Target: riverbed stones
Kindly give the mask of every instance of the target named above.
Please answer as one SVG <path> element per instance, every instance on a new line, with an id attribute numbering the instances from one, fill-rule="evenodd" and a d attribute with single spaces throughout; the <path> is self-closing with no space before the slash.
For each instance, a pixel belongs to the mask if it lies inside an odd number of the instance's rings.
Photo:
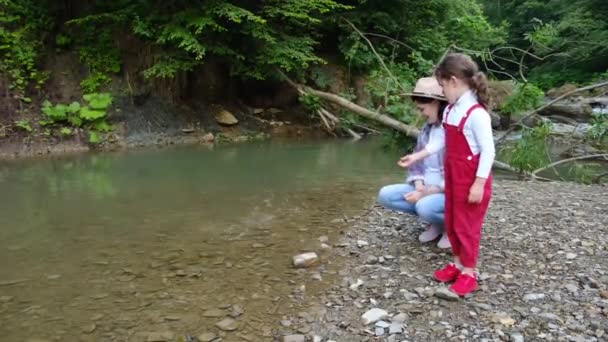
<path id="1" fill-rule="evenodd" d="M 574 340 L 599 341 L 606 338 L 607 325 L 599 322 L 608 315 L 608 265 L 605 261 L 608 243 L 608 211 L 602 210 L 608 206 L 605 187 L 569 184 L 527 183 L 498 180 L 494 184 L 494 198 L 485 222 L 479 261 L 480 289 L 467 298 L 456 301 L 444 300 L 442 288 L 432 278 L 433 272 L 451 260 L 451 252 L 438 249 L 432 244 L 421 244 L 416 238 L 424 228 L 414 217 L 373 206 L 364 215 L 345 219 L 351 228 L 334 246 L 344 243 L 344 247 L 332 249 L 331 253 L 344 258 L 346 264 L 338 270 L 337 284 L 324 292 L 318 302 L 326 308 L 325 320 L 315 323 L 312 329 L 326 340 L 349 341 L 367 340 L 360 335 L 375 336 L 376 325 L 362 326 L 362 313 L 375 307 L 395 315 L 391 318 L 381 319 L 394 323 L 399 312 L 405 313 L 403 335 L 393 334 L 386 327 L 381 337 L 372 337 L 383 342 L 391 340 L 426 341 L 469 340 L 474 341 L 512 341 L 531 340 L 562 341 Z M 353 291 L 348 287 L 360 278 L 364 283 Z M 357 240 L 369 242 L 360 247 Z M 370 264 L 374 257 L 378 257 L 378 263 Z M 380 263 L 379 256 L 383 256 L 386 262 Z"/>

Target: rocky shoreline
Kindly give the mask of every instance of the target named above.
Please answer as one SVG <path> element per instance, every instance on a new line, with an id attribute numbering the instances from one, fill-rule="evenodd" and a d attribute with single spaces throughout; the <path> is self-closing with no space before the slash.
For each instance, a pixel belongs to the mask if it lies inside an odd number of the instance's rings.
<path id="1" fill-rule="evenodd" d="M 452 256 L 430 244 L 420 244 L 416 239 L 423 226 L 413 218 L 375 206 L 362 216 L 346 219 L 349 228 L 340 240 L 332 243 L 331 258 L 344 259 L 337 282 L 320 296 L 310 299 L 316 309 L 313 313 L 283 318 L 277 336 L 280 341 L 500 341 L 606 341 L 608 331 L 608 203 L 607 188 L 603 186 L 588 186 L 566 183 L 515 182 L 502 180 L 495 183 L 493 201 L 484 227 L 479 268 L 482 288 L 468 298 L 462 299 L 449 295 L 441 285 L 431 279 L 432 271 L 448 262 Z M 361 316 L 373 308 L 378 315 L 365 325 Z M 314 275 L 321 267 L 308 269 Z"/>

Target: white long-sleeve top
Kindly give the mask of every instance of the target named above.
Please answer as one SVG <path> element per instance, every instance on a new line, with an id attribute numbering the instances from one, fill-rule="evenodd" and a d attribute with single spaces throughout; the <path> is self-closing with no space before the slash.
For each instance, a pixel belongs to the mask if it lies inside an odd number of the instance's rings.
<path id="1" fill-rule="evenodd" d="M 409 175 L 406 181 L 408 184 L 417 180 L 422 180 L 426 186 L 437 186 L 442 192 L 445 187 L 444 169 L 443 164 L 444 153 L 436 153 L 429 156 L 422 161 L 424 170 L 422 175 Z M 445 141 L 445 135 L 443 127 L 440 125 L 433 125 L 430 130 L 428 144 L 435 144 L 435 140 L 443 141 Z"/>
<path id="2" fill-rule="evenodd" d="M 476 176 L 482 178 L 488 178 L 491 170 L 495 155 L 495 150 L 491 122 L 491 118 L 488 112 L 482 108 L 478 108 L 472 111 L 463 128 L 463 132 L 471 150 L 474 155 L 480 154 L 480 158 Z M 452 107 L 445 122 L 449 125 L 458 126 L 461 120 L 472 106 L 478 103 L 476 95 L 471 91 L 466 91 Z M 434 154 L 445 148 L 445 134 L 442 139 L 438 138 L 431 140 L 425 148 L 429 153 Z M 448 112 L 447 107 L 444 116 L 444 121 Z"/>

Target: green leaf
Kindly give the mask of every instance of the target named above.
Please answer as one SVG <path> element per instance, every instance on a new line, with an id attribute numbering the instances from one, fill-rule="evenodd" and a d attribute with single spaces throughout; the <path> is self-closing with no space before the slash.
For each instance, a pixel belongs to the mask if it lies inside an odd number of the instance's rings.
<path id="1" fill-rule="evenodd" d="M 113 98 L 111 94 L 107 93 L 93 93 L 91 94 L 87 94 L 83 96 L 83 99 L 87 101 L 89 106 L 93 109 L 104 110 L 108 108 L 112 104 Z"/>
<path id="2" fill-rule="evenodd" d="M 17 121 L 16 120 L 15 125 L 18 127 L 28 132 L 32 132 L 32 128 L 28 119 L 25 119 Z"/>
<path id="3" fill-rule="evenodd" d="M 93 124 L 93 128 L 97 131 L 102 132 L 109 132 L 113 129 L 111 125 L 106 122 L 108 121 L 102 120 L 98 121 Z"/>
<path id="4" fill-rule="evenodd" d="M 83 119 L 76 115 L 70 115 L 72 116 L 68 117 L 68 121 L 72 126 L 77 127 L 81 127 L 83 123 Z"/>
<path id="5" fill-rule="evenodd" d="M 70 113 L 78 113 L 81 107 L 80 103 L 76 102 L 73 102 L 68 106 L 67 111 Z"/>
<path id="6" fill-rule="evenodd" d="M 87 106 L 85 106 L 80 109 L 80 118 L 85 120 L 88 121 L 93 121 L 97 119 L 102 118 L 107 115 L 105 111 L 92 109 Z"/>
<path id="7" fill-rule="evenodd" d="M 65 136 L 71 135 L 72 134 L 72 130 L 70 128 L 64 127 L 60 129 L 60 133 Z"/>
<path id="8" fill-rule="evenodd" d="M 100 135 L 98 132 L 94 131 L 90 131 L 89 134 L 89 142 L 93 144 L 97 144 L 101 143 L 102 140 Z"/>
<path id="9" fill-rule="evenodd" d="M 53 121 L 54 122 L 62 121 L 67 119 L 67 106 L 66 106 L 62 104 L 58 104 L 54 106 L 46 106 L 42 108 L 43 113 L 47 115 L 47 117 Z"/>

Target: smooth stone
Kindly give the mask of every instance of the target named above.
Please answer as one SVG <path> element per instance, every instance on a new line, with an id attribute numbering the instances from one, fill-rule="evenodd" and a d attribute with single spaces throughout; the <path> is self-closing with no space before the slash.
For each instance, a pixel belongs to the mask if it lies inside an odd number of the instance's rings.
<path id="1" fill-rule="evenodd" d="M 403 313 L 400 313 L 396 315 L 390 320 L 394 323 L 405 323 L 408 318 L 407 314 Z"/>
<path id="2" fill-rule="evenodd" d="M 293 257 L 293 265 L 297 268 L 303 268 L 312 266 L 316 264 L 319 260 L 319 259 L 317 254 L 313 252 L 308 252 L 310 253 L 304 253 Z"/>
<path id="3" fill-rule="evenodd" d="M 196 338 L 201 342 L 209 342 L 213 341 L 218 338 L 218 337 L 219 336 L 214 333 L 204 333 L 200 335 Z"/>
<path id="4" fill-rule="evenodd" d="M 369 244 L 367 241 L 363 240 L 357 240 L 357 246 L 360 248 L 370 245 Z"/>
<path id="5" fill-rule="evenodd" d="M 375 325 L 376 327 L 387 328 L 389 327 L 389 323 L 388 323 L 384 321 L 380 320 L 381 321 L 377 321 Z"/>
<path id="6" fill-rule="evenodd" d="M 378 336 L 383 336 L 385 332 L 385 329 L 380 327 L 376 327 L 375 330 L 375 335 Z"/>
<path id="7" fill-rule="evenodd" d="M 361 316 L 363 324 L 365 325 L 377 322 L 378 320 L 385 319 L 388 315 L 388 313 L 384 310 L 378 308 L 374 308 L 366 312 Z"/>
<path id="8" fill-rule="evenodd" d="M 216 309 L 211 309 L 202 313 L 202 316 L 208 318 L 214 318 L 221 317 L 225 316 L 225 312 L 224 310 Z"/>
<path id="9" fill-rule="evenodd" d="M 306 340 L 306 339 L 305 335 L 297 334 L 293 334 L 295 335 L 289 335 L 283 336 L 282 341 L 283 342 L 305 342 Z"/>
<path id="10" fill-rule="evenodd" d="M 459 300 L 459 296 L 455 293 L 451 291 L 446 287 L 440 287 L 434 292 L 434 296 L 435 296 L 442 299 L 451 301 L 455 301 Z"/>
<path id="11" fill-rule="evenodd" d="M 163 342 L 172 341 L 174 337 L 174 333 L 169 331 L 165 331 L 167 332 L 152 332 L 148 334 L 146 342 Z"/>
<path id="12" fill-rule="evenodd" d="M 524 295 L 523 300 L 526 301 L 534 301 L 538 300 L 543 299 L 545 298 L 545 294 L 539 293 L 531 293 Z"/>
<path id="13" fill-rule="evenodd" d="M 510 341 L 513 342 L 525 342 L 524 336 L 522 334 L 514 333 L 510 335 Z"/>
<path id="14" fill-rule="evenodd" d="M 401 334 L 402 332 L 402 327 L 403 327 L 401 323 L 391 323 L 389 327 L 389 334 Z"/>
<path id="15" fill-rule="evenodd" d="M 231 318 L 227 318 L 217 323 L 216 324 L 215 326 L 221 330 L 226 331 L 233 331 L 237 329 L 238 327 L 238 322 Z"/>

